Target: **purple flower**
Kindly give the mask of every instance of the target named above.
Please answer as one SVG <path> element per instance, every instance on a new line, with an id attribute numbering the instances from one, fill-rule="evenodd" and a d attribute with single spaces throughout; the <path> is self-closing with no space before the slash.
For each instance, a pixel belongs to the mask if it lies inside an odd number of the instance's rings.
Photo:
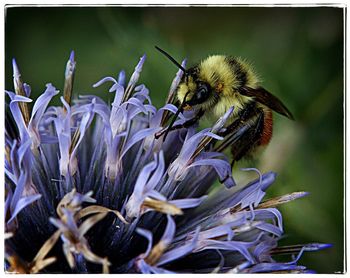
<path id="1" fill-rule="evenodd" d="M 5 262 L 7 272 L 28 273 L 240 273 L 275 272 L 305 273 L 310 271 L 297 264 L 302 252 L 319 250 L 330 246 L 318 243 L 288 246 L 279 246 L 278 242 L 283 235 L 283 221 L 278 206 L 306 195 L 306 192 L 298 192 L 264 200 L 265 193 L 277 176 L 271 172 L 262 174 L 256 169 L 241 169 L 256 171 L 259 177 L 246 185 L 234 183 L 230 164 L 224 154 L 210 151 L 211 141 L 224 139 L 217 135 L 233 111 L 233 107 L 211 127 L 198 131 L 193 126 L 170 132 L 164 142 L 154 136 L 164 128 L 168 118 L 178 110 L 172 103 L 183 72 L 179 70 L 170 87 L 167 104 L 158 110 L 153 106 L 147 87 L 138 81 L 147 56 L 142 56 L 128 83 L 122 70 L 117 78 L 107 77 L 92 85 L 97 88 L 103 83 L 111 82 L 109 93 L 113 93 L 113 101 L 110 106 L 98 96 L 86 95 L 72 100 L 76 61 L 72 51 L 66 67 L 63 94 L 60 98 L 62 106 L 49 106 L 49 101 L 59 93 L 53 85 L 47 84 L 44 93 L 36 100 L 30 99 L 30 87 L 22 81 L 17 64 L 13 59 L 15 92 L 6 91 L 10 99 L 6 120 L 5 199 Z M 176 123 L 182 123 L 191 116 L 187 113 L 180 113 Z M 215 180 L 221 182 L 215 192 L 210 191 Z M 276 261 L 276 255 L 285 255 L 285 261 Z"/>

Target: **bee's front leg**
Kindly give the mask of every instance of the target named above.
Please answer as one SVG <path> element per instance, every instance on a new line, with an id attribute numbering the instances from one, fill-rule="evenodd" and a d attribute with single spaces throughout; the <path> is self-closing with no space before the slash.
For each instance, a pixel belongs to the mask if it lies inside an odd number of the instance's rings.
<path id="1" fill-rule="evenodd" d="M 204 115 L 204 111 L 201 109 L 195 116 L 182 124 L 172 126 L 170 129 L 171 130 L 167 130 L 170 128 L 166 127 L 164 128 L 160 131 L 155 134 L 155 138 L 157 139 L 161 137 L 164 133 L 175 130 L 185 128 L 191 127 L 192 126 L 199 121 L 202 116 Z"/>

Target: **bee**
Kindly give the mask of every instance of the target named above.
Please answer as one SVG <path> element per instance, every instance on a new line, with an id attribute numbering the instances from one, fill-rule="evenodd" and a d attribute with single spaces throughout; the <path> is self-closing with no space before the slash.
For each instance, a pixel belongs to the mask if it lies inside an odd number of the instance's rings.
<path id="1" fill-rule="evenodd" d="M 202 61 L 198 64 L 188 69 L 183 68 L 176 60 L 163 50 L 156 46 L 156 48 L 178 67 L 184 74 L 177 89 L 178 110 L 169 126 L 156 135 L 157 138 L 164 134 L 163 140 L 165 140 L 167 134 L 172 130 L 188 127 L 198 122 L 204 114 L 214 119 L 219 119 L 230 107 L 234 107 L 233 113 L 227 122 L 224 129 L 217 134 L 225 138 L 220 145 L 215 147 L 215 151 L 222 151 L 229 147 L 232 155 L 232 165 L 243 158 L 252 158 L 259 147 L 266 147 L 271 140 L 273 128 L 273 119 L 272 110 L 294 121 L 293 115 L 283 103 L 259 84 L 259 79 L 251 66 L 242 59 L 229 56 L 219 55 L 210 56 Z M 185 110 L 191 110 L 195 110 L 195 116 L 191 119 L 180 125 L 173 125 L 178 115 Z"/>

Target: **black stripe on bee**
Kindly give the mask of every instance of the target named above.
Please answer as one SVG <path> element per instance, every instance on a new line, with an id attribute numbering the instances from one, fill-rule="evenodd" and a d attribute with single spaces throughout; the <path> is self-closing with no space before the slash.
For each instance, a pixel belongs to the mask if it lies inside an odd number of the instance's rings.
<path id="1" fill-rule="evenodd" d="M 226 60 L 231 67 L 239 83 L 239 87 L 243 87 L 244 86 L 247 84 L 247 74 L 246 70 L 244 70 L 241 64 L 238 60 L 233 57 L 226 57 Z"/>

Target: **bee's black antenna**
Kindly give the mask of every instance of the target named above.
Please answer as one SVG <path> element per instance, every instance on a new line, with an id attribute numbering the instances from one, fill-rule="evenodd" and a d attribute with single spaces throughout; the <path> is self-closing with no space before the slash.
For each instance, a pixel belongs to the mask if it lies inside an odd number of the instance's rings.
<path id="1" fill-rule="evenodd" d="M 180 69 L 186 74 L 187 74 L 187 73 L 186 69 L 182 67 L 180 63 L 177 62 L 174 58 L 169 55 L 171 54 L 169 54 L 157 46 L 154 47 L 163 54 L 171 61 Z"/>

